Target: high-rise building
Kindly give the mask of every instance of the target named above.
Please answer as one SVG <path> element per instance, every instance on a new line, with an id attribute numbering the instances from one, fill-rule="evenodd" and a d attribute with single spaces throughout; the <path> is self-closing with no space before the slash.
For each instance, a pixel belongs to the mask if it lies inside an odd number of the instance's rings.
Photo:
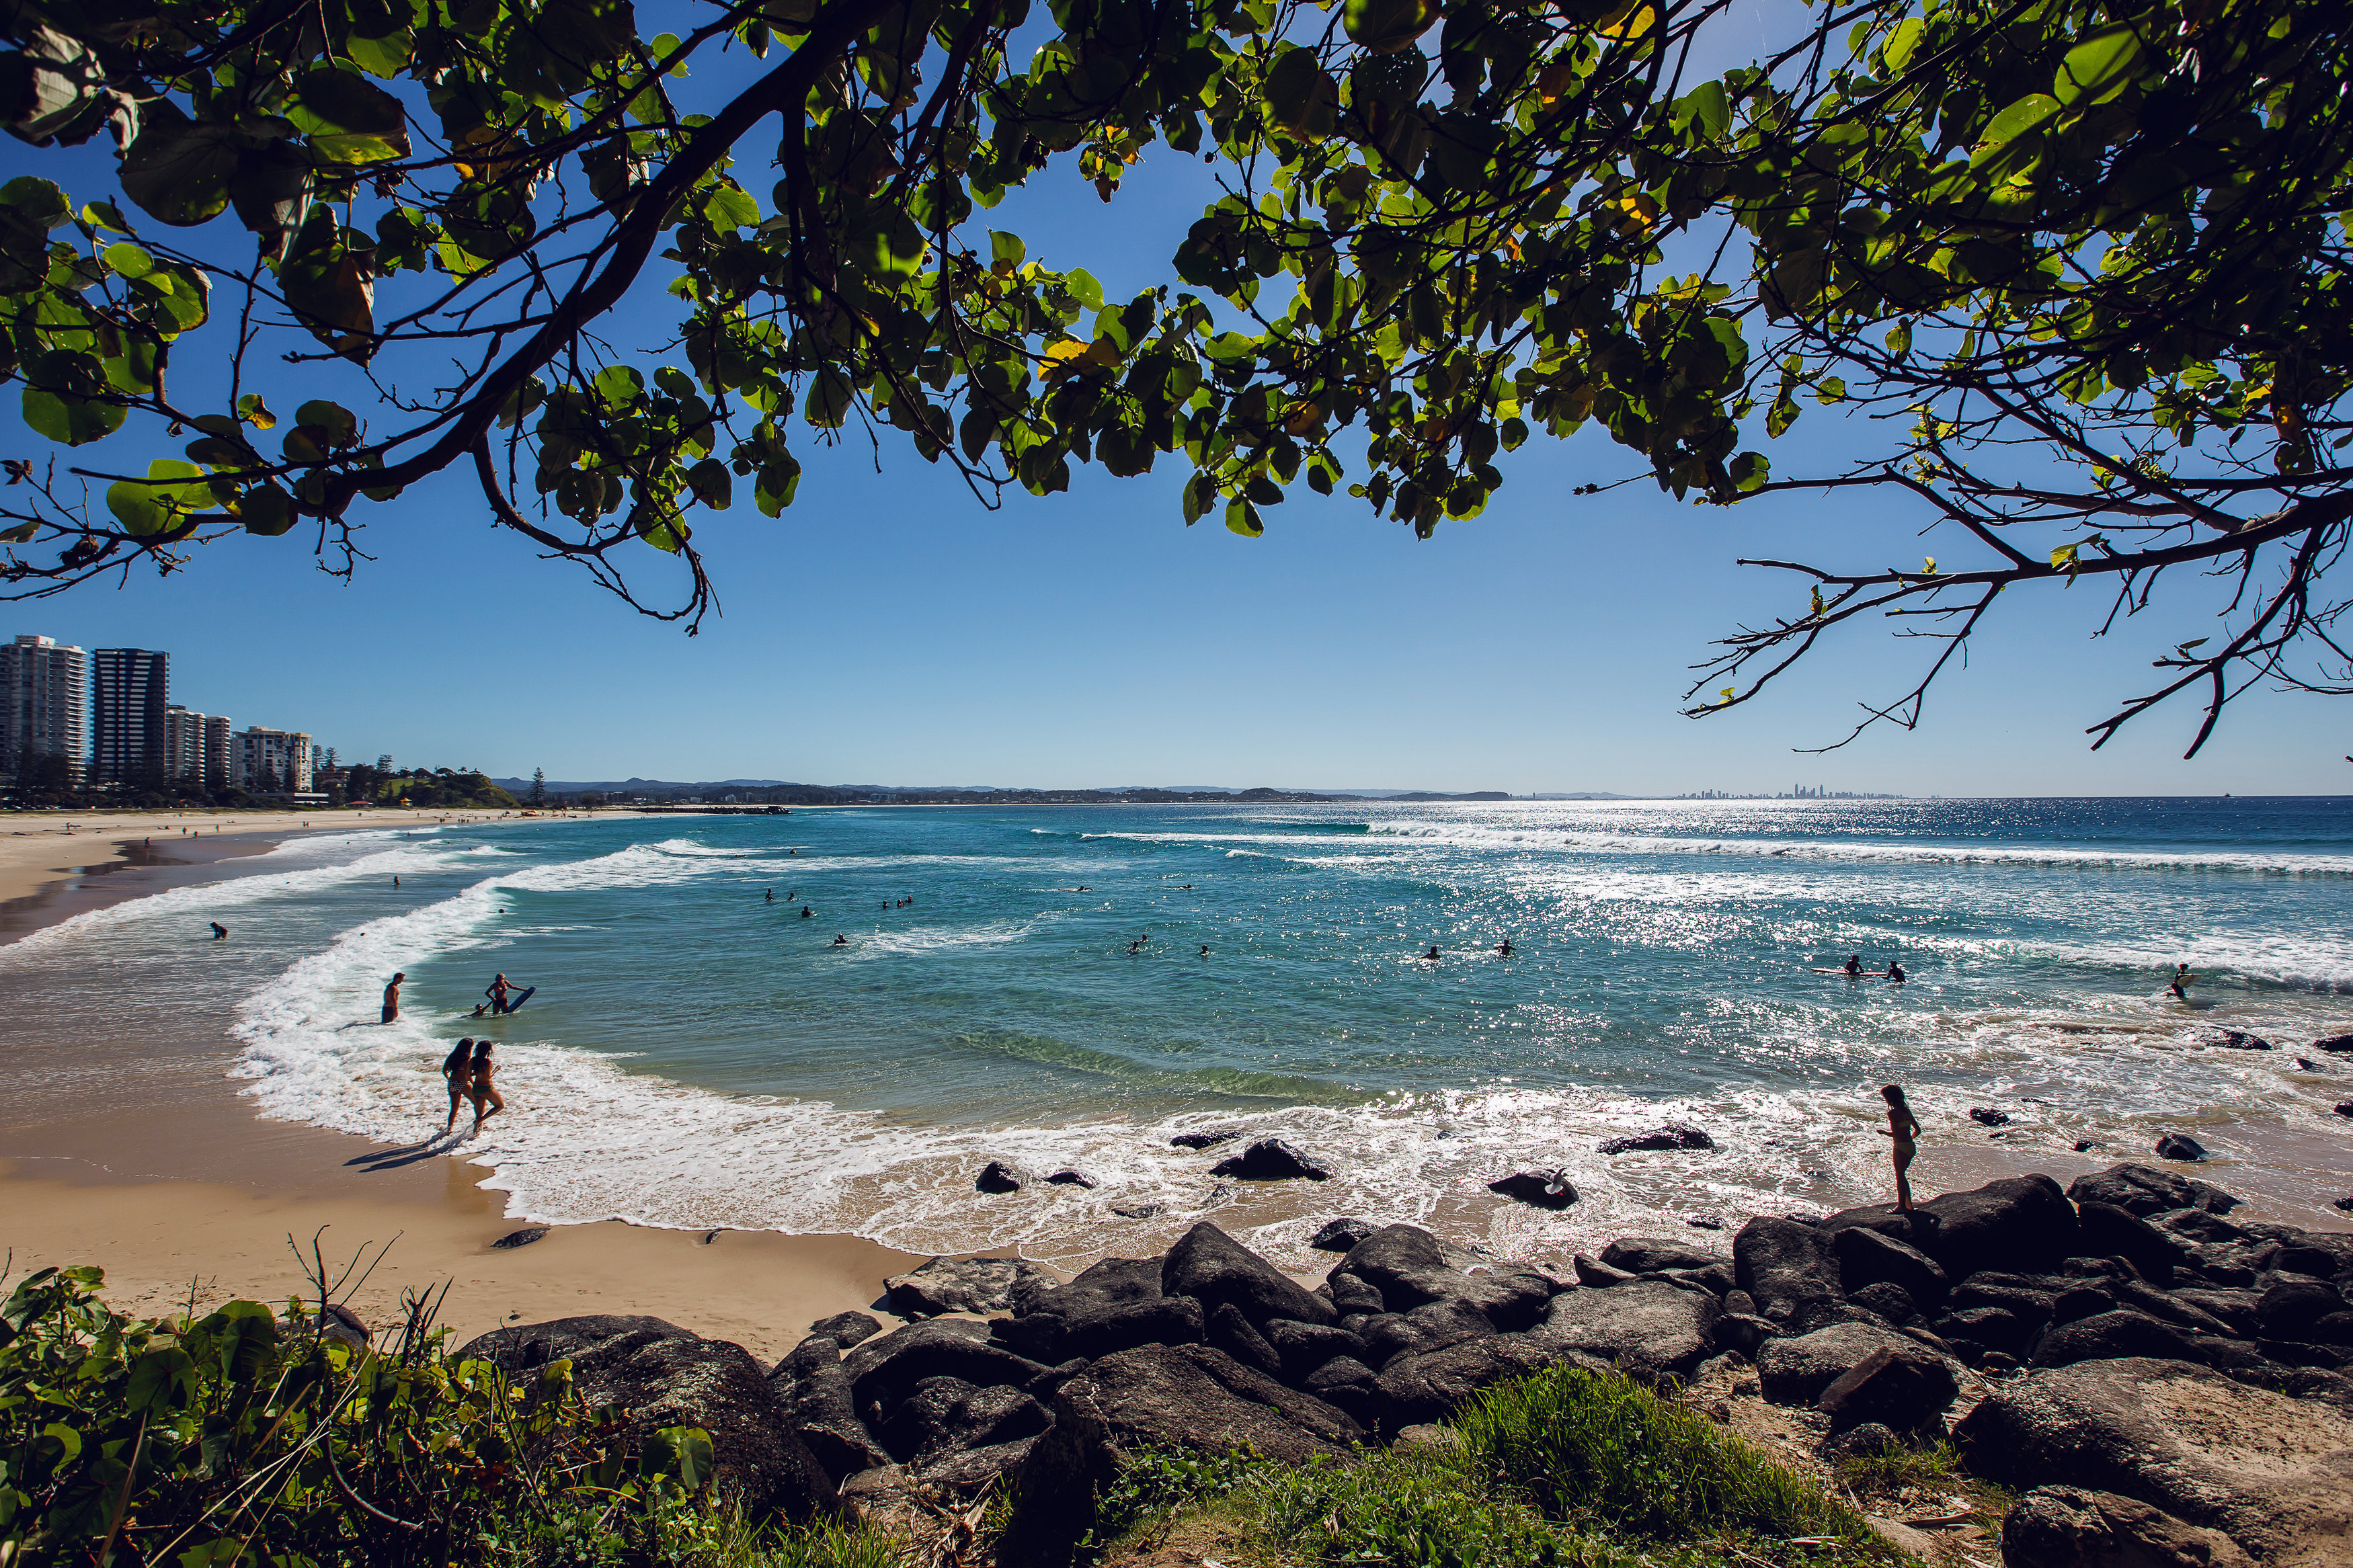
<path id="1" fill-rule="evenodd" d="M 207 793 L 224 790 L 230 786 L 235 773 L 237 752 L 232 720 L 223 715 L 204 715 L 203 719 L 202 782 Z"/>
<path id="2" fill-rule="evenodd" d="M 311 781 L 311 737 L 306 732 L 275 731 L 256 725 L 234 735 L 237 750 L 233 780 L 238 787 L 256 793 L 273 793 L 286 789 L 290 768 L 293 791 L 309 792 Z"/>
<path id="3" fill-rule="evenodd" d="M 83 648 L 40 636 L 19 635 L 9 644 L 0 645 L 0 773 L 14 778 L 35 756 L 59 756 L 67 762 L 69 781 L 79 784 L 82 772 L 87 725 L 88 658 Z"/>
<path id="4" fill-rule="evenodd" d="M 203 786 L 206 781 L 206 732 L 212 717 L 177 705 L 167 705 L 164 716 L 164 776 L 172 782 Z M 226 731 L 228 721 L 224 717 L 218 721 Z"/>
<path id="5" fill-rule="evenodd" d="M 100 648 L 94 651 L 93 738 L 90 769 L 98 778 L 128 781 L 164 777 L 167 771 L 168 653 L 137 648 Z"/>

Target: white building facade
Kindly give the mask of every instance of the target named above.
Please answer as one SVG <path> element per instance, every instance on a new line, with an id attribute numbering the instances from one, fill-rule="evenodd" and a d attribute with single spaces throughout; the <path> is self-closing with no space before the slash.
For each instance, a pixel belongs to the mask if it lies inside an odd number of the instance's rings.
<path id="1" fill-rule="evenodd" d="M 255 793 L 276 793 L 287 790 L 289 769 L 292 772 L 291 791 L 304 794 L 311 789 L 312 773 L 311 736 L 306 732 L 277 731 L 256 725 L 235 734 L 236 752 L 232 780 L 237 787 Z"/>
<path id="2" fill-rule="evenodd" d="M 20 635 L 0 647 L 0 774 L 12 778 L 36 755 L 62 756 L 69 765 L 70 781 L 79 785 L 85 763 L 89 716 L 89 660 L 85 649 L 40 636 Z"/>

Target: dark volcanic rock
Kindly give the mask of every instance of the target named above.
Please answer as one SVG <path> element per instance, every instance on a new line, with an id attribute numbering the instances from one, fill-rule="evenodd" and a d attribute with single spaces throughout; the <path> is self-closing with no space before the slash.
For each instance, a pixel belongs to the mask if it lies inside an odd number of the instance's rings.
<path id="1" fill-rule="evenodd" d="M 1250 1144 L 1242 1153 L 1227 1158 L 1211 1168 L 1211 1175 L 1261 1181 L 1301 1179 L 1322 1181 L 1329 1178 L 1331 1172 L 1279 1139 L 1266 1139 Z"/>
<path id="2" fill-rule="evenodd" d="M 1917 1205 L 1917 1214 L 1909 1223 L 1892 1205 L 1874 1205 L 1835 1213 L 1821 1223 L 1831 1232 L 1859 1225 L 1897 1237 L 1933 1258 L 1956 1280 L 1983 1269 L 2030 1269 L 2052 1266 L 2081 1250 L 2075 1210 L 2055 1181 L 2039 1174 L 1995 1180 L 1975 1190 L 1946 1194 Z"/>
<path id="3" fill-rule="evenodd" d="M 1194 1150 L 1202 1150 L 1230 1142 L 1242 1136 L 1242 1130 L 1238 1128 L 1215 1128 L 1180 1133 L 1170 1140 L 1172 1146 Z"/>
<path id="4" fill-rule="evenodd" d="M 1130 1219 L 1142 1219 L 1153 1217 L 1163 1212 L 1164 1205 L 1155 1203 L 1111 1205 L 1113 1214 Z"/>
<path id="5" fill-rule="evenodd" d="M 873 1427 L 875 1406 L 881 1406 L 886 1415 L 918 1383 L 929 1377 L 955 1377 L 976 1386 L 1024 1386 L 1047 1369 L 1043 1364 L 989 1342 L 987 1325 L 951 1319 L 911 1324 L 860 1344 L 844 1357 L 843 1369 L 850 1383 L 855 1411 Z"/>
<path id="6" fill-rule="evenodd" d="M 1514 1334 L 1471 1340 L 1441 1350 L 1398 1358 L 1382 1370 L 1376 1385 L 1384 1402 L 1384 1421 L 1392 1429 L 1446 1418 L 1482 1387 L 1566 1361 L 1598 1371 L 1606 1370 L 1608 1363 L 1547 1343 L 1542 1336 Z"/>
<path id="7" fill-rule="evenodd" d="M 2316 1281 L 2289 1280 L 2273 1285 L 2261 1295 L 2256 1310 L 2257 1328 L 2263 1339 L 2301 1341 L 2322 1316 L 2345 1310 L 2347 1303 L 2335 1289 Z"/>
<path id="8" fill-rule="evenodd" d="M 2219 1215 L 2239 1205 L 2240 1200 L 2210 1184 L 2182 1176 L 2176 1173 L 2134 1162 L 2113 1166 L 2107 1171 L 2078 1177 L 2069 1185 L 2066 1195 L 2076 1203 L 2095 1202 L 2108 1203 L 2144 1218 L 2184 1209 L 2202 1210 Z"/>
<path id="9" fill-rule="evenodd" d="M 1630 1282 L 1643 1276 L 1603 1262 L 1590 1255 L 1579 1253 L 1572 1260 L 1578 1285 L 1590 1289 L 1604 1289 Z"/>
<path id="10" fill-rule="evenodd" d="M 1579 1352 L 1619 1365 L 1632 1375 L 1654 1382 L 1665 1377 L 1688 1378 L 1713 1348 L 1715 1326 L 1722 1309 L 1713 1296 L 1680 1288 L 1661 1279 L 1646 1278 L 1606 1290 L 1574 1290 L 1554 1298 L 1542 1326 L 1530 1333 L 1546 1346 Z"/>
<path id="11" fill-rule="evenodd" d="M 1778 1327 L 1770 1321 L 1750 1312 L 1726 1311 L 1716 1319 L 1714 1330 L 1715 1346 L 1720 1351 L 1733 1352 L 1754 1358 L 1762 1343 L 1778 1333 Z"/>
<path id="12" fill-rule="evenodd" d="M 2207 1158 L 2207 1151 L 2194 1138 L 2177 1132 L 2167 1132 L 2159 1137 L 2155 1145 L 2155 1152 L 2162 1159 L 2184 1162 L 2199 1162 Z"/>
<path id="13" fill-rule="evenodd" d="M 922 1318 L 954 1312 L 981 1314 L 1010 1309 L 1017 1288 L 1027 1280 L 1052 1281 L 1050 1273 L 1035 1265 L 1016 1258 L 954 1258 L 935 1257 L 911 1272 L 885 1279 L 885 1288 L 892 1309 L 903 1318 Z"/>
<path id="14" fill-rule="evenodd" d="M 1900 1286 L 1886 1280 L 1878 1280 L 1849 1292 L 1850 1304 L 1861 1307 L 1894 1323 L 1902 1324 L 1911 1322 L 1921 1315 L 1917 1301 Z"/>
<path id="15" fill-rule="evenodd" d="M 1535 1206 L 1556 1210 L 1564 1209 L 1578 1201 L 1578 1194 L 1566 1173 L 1556 1168 L 1519 1171 L 1487 1184 L 1489 1190 Z"/>
<path id="16" fill-rule="evenodd" d="M 1474 1307 L 1453 1301 L 1430 1302 L 1403 1314 L 1386 1314 L 1371 1319 L 1361 1331 L 1371 1364 L 1384 1368 L 1399 1356 L 1430 1352 L 1472 1339 L 1492 1337 L 1498 1332 L 1493 1323 Z"/>
<path id="17" fill-rule="evenodd" d="M 1817 1395 L 1817 1406 L 1830 1415 L 1833 1432 L 1868 1423 L 1878 1423 L 1898 1432 L 1918 1431 L 1933 1424 L 1954 1398 L 1958 1384 L 1943 1359 L 1921 1345 L 1910 1343 L 1880 1345 Z"/>
<path id="18" fill-rule="evenodd" d="M 2253 1568 L 2252 1560 L 2226 1534 L 2191 1525 L 2146 1503 L 2114 1493 L 2065 1487 L 2040 1487 L 2025 1495 L 2004 1521 L 2000 1540 L 2005 1568 Z"/>
<path id="19" fill-rule="evenodd" d="M 2353 1447 L 2353 1420 L 2331 1405 L 2240 1384 L 2207 1369 L 2176 1362 L 2127 1359 L 2085 1362 L 2002 1383 L 1955 1428 L 1971 1474 L 2014 1487 L 2067 1486 L 2131 1497 L 2195 1525 L 2221 1530 L 2257 1561 L 2314 1564 L 2339 1560 L 2353 1507 L 2353 1480 L 2339 1457 Z"/>
<path id="20" fill-rule="evenodd" d="M 884 1435 L 886 1446 L 919 1466 L 948 1450 L 969 1450 L 997 1446 L 1037 1436 L 1050 1424 L 1050 1415 L 1039 1402 L 1023 1391 L 1008 1387 L 978 1387 L 949 1376 L 920 1382 L 893 1415 Z"/>
<path id="21" fill-rule="evenodd" d="M 1738 1288 L 1752 1296 L 1759 1314 L 1781 1326 L 1785 1332 L 1806 1333 L 1838 1319 L 1841 1301 L 1841 1269 L 1832 1232 L 1782 1217 L 1760 1216 L 1746 1223 L 1734 1237 L 1734 1258 Z"/>
<path id="22" fill-rule="evenodd" d="M 1972 1120 L 1986 1127 L 1999 1127 L 2010 1124 L 2011 1118 L 2008 1112 L 1996 1108 L 1972 1107 L 1968 1113 Z"/>
<path id="23" fill-rule="evenodd" d="M 1774 1404 L 1802 1407 L 1813 1405 L 1829 1387 L 1882 1349 L 1904 1357 L 1915 1353 L 1935 1361 L 1933 1354 L 1905 1335 L 1875 1324 L 1848 1321 L 1833 1324 L 1800 1336 L 1769 1340 L 1757 1350 L 1756 1359 L 1764 1397 Z"/>
<path id="24" fill-rule="evenodd" d="M 2136 1310 L 2118 1310 L 2086 1317 L 2055 1329 L 2044 1336 L 2035 1349 L 2031 1364 L 2040 1367 L 2067 1366 L 2080 1362 L 2137 1357 L 2204 1363 L 2205 1359 L 2190 1336 L 2179 1329 Z"/>
<path id="25" fill-rule="evenodd" d="M 1066 1284 L 1058 1287 L 1029 1289 L 1017 1294 L 1013 1309 L 1018 1317 L 1049 1313 L 1074 1321 L 1137 1300 L 1158 1299 L 1162 1294 L 1163 1263 L 1159 1258 L 1136 1259 L 1107 1258 L 1094 1263 Z"/>
<path id="26" fill-rule="evenodd" d="M 545 1237 L 551 1232 L 549 1227 L 541 1226 L 522 1228 L 509 1233 L 490 1244 L 494 1247 L 504 1249 L 516 1248 L 532 1244 Z"/>
<path id="27" fill-rule="evenodd" d="M 890 1456 L 858 1417 L 836 1340 L 815 1334 L 798 1344 L 776 1368 L 771 1379 L 783 1398 L 788 1425 L 837 1486 L 849 1476 L 890 1461 Z"/>
<path id="28" fill-rule="evenodd" d="M 1346 1253 L 1382 1228 L 1361 1219 L 1344 1217 L 1331 1220 L 1319 1228 L 1308 1244 L 1312 1249 Z"/>
<path id="29" fill-rule="evenodd" d="M 864 1312 L 846 1311 L 813 1322 L 810 1326 L 810 1334 L 831 1339 L 845 1351 L 881 1331 L 881 1325 L 879 1320 Z"/>
<path id="30" fill-rule="evenodd" d="M 1365 1434 L 1357 1422 L 1333 1405 L 1282 1386 L 1209 1346 L 1142 1347 L 1103 1358 L 1065 1385 L 1055 1399 L 1053 1428 L 1038 1440 L 1014 1478 L 1012 1517 L 997 1549 L 1000 1562 L 1060 1563 L 1095 1521 L 1094 1497 L 1119 1472 L 1122 1454 L 1149 1446 L 1217 1453 L 1248 1445 L 1270 1460 L 1296 1464 L 1319 1455 L 1337 1457 Z"/>
<path id="31" fill-rule="evenodd" d="M 1687 1124 L 1670 1123 L 1650 1131 L 1608 1139 L 1598 1145 L 1599 1152 L 1606 1155 L 1615 1155 L 1636 1152 L 1658 1152 L 1678 1150 L 1713 1150 L 1717 1146 L 1712 1137 L 1704 1131 Z"/>
<path id="32" fill-rule="evenodd" d="M 2313 1041 L 2312 1048 L 2327 1053 L 2339 1054 L 2353 1052 L 2353 1033 Z"/>
<path id="33" fill-rule="evenodd" d="M 2146 1278 L 2161 1285 L 2170 1281 L 2174 1268 L 2190 1263 L 2189 1247 L 2128 1210 L 2114 1205 L 2088 1199 L 2080 1202 L 2078 1211 L 2084 1249 L 2091 1255 L 2124 1257 Z"/>
<path id="34" fill-rule="evenodd" d="M 1304 1378 L 1329 1362 L 1342 1356 L 1362 1360 L 1370 1354 L 1365 1341 L 1356 1334 L 1341 1329 L 1275 1318 L 1265 1324 L 1264 1337 L 1281 1358 L 1282 1381 L 1303 1387 Z"/>
<path id="35" fill-rule="evenodd" d="M 1205 1315 L 1201 1302 L 1185 1296 L 1131 1302 L 1071 1322 L 1060 1339 L 1060 1358 L 1093 1359 L 1144 1344 L 1198 1343 L 1205 1338 Z"/>
<path id="36" fill-rule="evenodd" d="M 1220 1302 L 1208 1317 L 1204 1336 L 1206 1342 L 1240 1363 L 1271 1377 L 1281 1378 L 1282 1371 L 1282 1357 L 1251 1322 L 1229 1302 Z"/>
<path id="37" fill-rule="evenodd" d="M 1219 1301 L 1229 1301 L 1256 1324 L 1279 1317 L 1322 1324 L 1331 1323 L 1338 1316 L 1331 1304 L 1309 1292 L 1253 1253 L 1240 1246 L 1212 1223 L 1200 1222 L 1172 1247 L 1162 1261 L 1161 1287 L 1164 1294 L 1190 1296 L 1210 1310 Z"/>
<path id="38" fill-rule="evenodd" d="M 925 1485 L 969 1494 L 1018 1468 L 1038 1439 L 1026 1437 L 1012 1441 L 976 1448 L 944 1450 L 914 1468 L 915 1479 Z"/>
<path id="39" fill-rule="evenodd" d="M 628 1409 L 632 1431 L 649 1433 L 671 1426 L 699 1426 L 710 1433 L 716 1451 L 718 1487 L 759 1520 L 779 1511 L 797 1522 L 834 1511 L 838 1501 L 833 1481 L 792 1429 L 785 1399 L 747 1351 L 734 1344 L 703 1338 L 652 1317 L 597 1315 L 499 1329 L 469 1342 L 458 1354 L 490 1361 L 512 1375 L 529 1372 L 559 1358 L 572 1361 L 575 1388 L 589 1405 L 611 1405 Z"/>
<path id="40" fill-rule="evenodd" d="M 1065 1185 L 1074 1185 L 1090 1191 L 1099 1186 L 1099 1182 L 1091 1175 L 1074 1169 L 1064 1169 L 1053 1173 L 1046 1178 L 1048 1184 Z"/>
<path id="41" fill-rule="evenodd" d="M 975 1188 L 983 1193 L 1004 1194 L 1020 1190 L 1024 1184 L 1020 1172 L 1005 1163 L 992 1160 L 986 1163 L 976 1179 Z"/>
<path id="42" fill-rule="evenodd" d="M 2199 1042 L 2202 1045 L 2213 1048 L 2267 1051 L 2274 1048 L 2270 1042 L 2253 1035 L 2235 1030 L 2217 1029 L 2211 1031 Z"/>
<path id="43" fill-rule="evenodd" d="M 1853 1226 L 1831 1232 L 1841 1282 L 1850 1297 L 1869 1286 L 1883 1283 L 1900 1288 L 1915 1305 L 1931 1310 L 1944 1300 L 1949 1286 L 1948 1275 L 1933 1258 L 1901 1239 L 1864 1226 Z"/>
<path id="44" fill-rule="evenodd" d="M 1615 1268 L 1639 1275 L 1663 1272 L 1670 1269 L 1704 1270 L 1725 1261 L 1722 1254 L 1699 1248 L 1674 1239 L 1637 1237 L 1618 1237 L 1603 1248 L 1600 1260 Z"/>

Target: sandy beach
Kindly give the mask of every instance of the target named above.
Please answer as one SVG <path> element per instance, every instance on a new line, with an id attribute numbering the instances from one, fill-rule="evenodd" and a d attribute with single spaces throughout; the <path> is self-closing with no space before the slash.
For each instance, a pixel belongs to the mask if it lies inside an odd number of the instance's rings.
<path id="1" fill-rule="evenodd" d="M 524 1247 L 493 1247 L 524 1226 L 503 1216 L 504 1194 L 475 1186 L 488 1173 L 440 1154 L 419 1157 L 360 1138 L 257 1119 L 217 1065 L 229 1055 L 217 1019 L 202 1019 L 164 1070 L 142 1074 L 133 1091 L 0 1112 L 0 1243 L 12 1279 L 40 1267 L 90 1263 L 106 1269 L 108 1297 L 127 1310 L 156 1314 L 240 1297 L 274 1300 L 313 1292 L 303 1265 L 322 1255 L 339 1275 L 354 1258 L 367 1258 L 343 1294 L 372 1325 L 398 1322 L 404 1296 L 448 1289 L 438 1320 L 464 1338 L 506 1322 L 592 1313 L 655 1315 L 774 1357 L 798 1341 L 813 1319 L 878 1303 L 884 1279 L 922 1260 L 857 1237 L 652 1229 L 617 1222 L 556 1227 Z M 301 813 L 63 814 L 0 817 L 0 939 L 12 939 L 87 910 L 197 880 L 239 874 L 237 859 L 263 853 L 296 834 L 432 826 L 461 817 L 428 810 Z M 534 826 L 562 816 L 463 817 L 476 828 Z M 23 1018 L 14 1027 L 38 1039 L 40 1019 Z"/>

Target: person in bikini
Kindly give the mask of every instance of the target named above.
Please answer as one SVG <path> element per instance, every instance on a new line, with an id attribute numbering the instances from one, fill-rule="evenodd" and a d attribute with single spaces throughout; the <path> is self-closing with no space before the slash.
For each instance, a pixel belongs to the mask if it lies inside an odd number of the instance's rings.
<path id="1" fill-rule="evenodd" d="M 472 1037 L 463 1037 L 445 1058 L 440 1068 L 448 1088 L 448 1112 L 444 1130 L 445 1133 L 453 1131 L 455 1119 L 460 1105 L 470 1098 L 472 1084 L 471 1058 L 475 1042 Z"/>
<path id="2" fill-rule="evenodd" d="M 477 1131 L 490 1116 L 504 1110 L 504 1103 L 494 1084 L 493 1040 L 482 1038 L 475 1041 L 471 1067 L 470 1097 L 476 1111 L 473 1130 Z"/>
<path id="3" fill-rule="evenodd" d="M 1881 1091 L 1888 1108 L 1888 1127 L 1875 1130 L 1892 1140 L 1892 1156 L 1894 1169 L 1899 1211 L 1908 1215 L 1915 1211 L 1907 1172 L 1916 1153 L 1916 1142 L 1923 1129 L 1909 1107 L 1902 1087 L 1889 1083 Z"/>

